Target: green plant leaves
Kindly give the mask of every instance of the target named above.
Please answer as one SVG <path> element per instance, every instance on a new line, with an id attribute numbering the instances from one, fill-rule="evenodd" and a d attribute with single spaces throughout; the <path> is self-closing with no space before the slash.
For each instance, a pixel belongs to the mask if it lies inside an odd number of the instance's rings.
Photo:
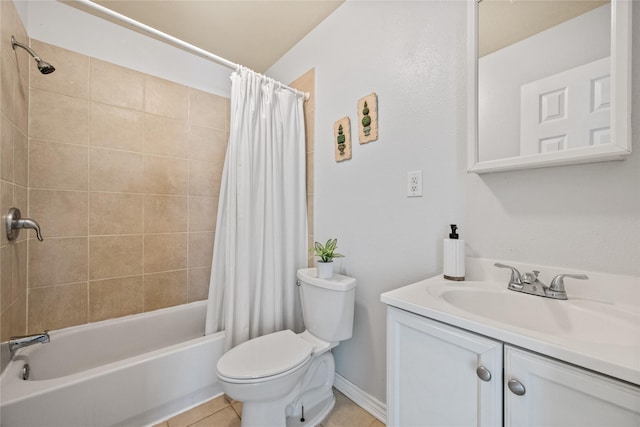
<path id="1" fill-rule="evenodd" d="M 331 262 L 334 258 L 343 257 L 345 256 L 341 254 L 334 251 L 337 247 L 337 240 L 335 237 L 334 239 L 330 239 L 323 245 L 319 242 L 315 242 L 313 247 L 309 250 L 314 252 L 314 255 L 319 257 L 322 262 Z"/>

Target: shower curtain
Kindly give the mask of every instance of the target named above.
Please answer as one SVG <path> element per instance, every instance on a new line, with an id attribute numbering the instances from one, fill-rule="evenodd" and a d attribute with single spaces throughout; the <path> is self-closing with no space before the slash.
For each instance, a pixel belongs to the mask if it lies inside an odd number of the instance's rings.
<path id="1" fill-rule="evenodd" d="M 231 75 L 231 127 L 220 192 L 206 323 L 206 335 L 225 329 L 225 345 L 227 349 L 258 336 L 289 328 L 299 333 L 303 326 L 296 277 L 297 270 L 307 265 L 306 183 L 303 94 L 283 87 L 279 83 L 242 67 Z"/>

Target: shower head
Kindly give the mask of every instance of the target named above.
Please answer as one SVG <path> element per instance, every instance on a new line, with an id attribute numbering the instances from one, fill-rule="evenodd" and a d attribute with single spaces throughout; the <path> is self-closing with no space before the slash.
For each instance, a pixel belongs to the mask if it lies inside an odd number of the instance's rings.
<path id="1" fill-rule="evenodd" d="M 26 50 L 34 59 L 37 63 L 37 67 L 42 74 L 49 74 L 55 71 L 55 67 L 49 63 L 41 59 L 32 49 L 25 45 L 15 40 L 15 36 L 11 36 L 11 41 L 13 50 L 15 50 L 16 46 L 20 47 Z"/>
<path id="2" fill-rule="evenodd" d="M 43 74 L 49 74 L 55 71 L 55 67 L 49 63 L 40 59 L 36 59 L 38 70 Z"/>

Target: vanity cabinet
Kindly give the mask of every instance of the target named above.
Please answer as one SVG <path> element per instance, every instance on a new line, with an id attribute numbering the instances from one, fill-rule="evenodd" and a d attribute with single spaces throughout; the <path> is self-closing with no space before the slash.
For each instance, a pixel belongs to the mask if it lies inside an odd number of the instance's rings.
<path id="1" fill-rule="evenodd" d="M 504 395 L 504 426 L 593 426 L 640 427 L 640 388 L 628 384 L 554 359 L 507 345 L 504 345 L 505 390 Z M 523 396 L 516 394 L 509 387 L 510 380 L 518 392 L 524 392 Z M 523 386 L 520 390 L 515 382 Z"/>
<path id="2" fill-rule="evenodd" d="M 387 324 L 387 426 L 392 427 L 459 426 L 500 426 L 502 418 L 502 343 L 479 335 L 394 308 L 389 306 Z M 487 381 L 480 380 L 476 371 L 482 367 L 481 373 Z"/>
<path id="3" fill-rule="evenodd" d="M 387 312 L 387 426 L 392 427 L 461 426 L 640 426 L 640 388 L 621 381 L 547 357 L 450 325 L 389 306 Z"/>

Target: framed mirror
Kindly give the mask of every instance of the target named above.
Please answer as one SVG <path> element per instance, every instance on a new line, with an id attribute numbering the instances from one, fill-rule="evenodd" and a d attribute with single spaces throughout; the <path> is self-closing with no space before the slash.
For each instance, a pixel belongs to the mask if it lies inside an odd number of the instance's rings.
<path id="1" fill-rule="evenodd" d="M 480 0 L 468 2 L 468 136 L 468 172 L 481 173 L 586 163 L 622 159 L 631 153 L 631 0 L 591 1 Z"/>

